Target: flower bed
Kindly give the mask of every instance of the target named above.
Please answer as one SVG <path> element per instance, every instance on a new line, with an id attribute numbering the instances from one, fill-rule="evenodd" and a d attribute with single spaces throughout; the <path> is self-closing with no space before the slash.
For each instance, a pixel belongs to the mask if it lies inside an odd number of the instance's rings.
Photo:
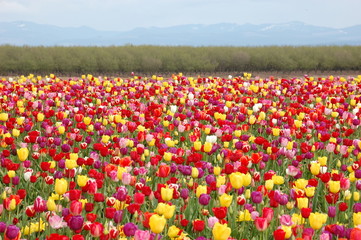
<path id="1" fill-rule="evenodd" d="M 360 135 L 361 77 L 334 77 L 316 78 L 307 76 L 287 79 L 252 77 L 250 73 L 240 77 L 186 77 L 181 75 L 121 78 L 94 77 L 89 75 L 77 78 L 61 79 L 52 74 L 46 77 L 26 76 L 0 79 L 0 170 L 1 178 L 0 233 L 3 239 L 143 239 L 213 239 L 217 240 L 236 239 L 361 239 L 361 140 Z"/>

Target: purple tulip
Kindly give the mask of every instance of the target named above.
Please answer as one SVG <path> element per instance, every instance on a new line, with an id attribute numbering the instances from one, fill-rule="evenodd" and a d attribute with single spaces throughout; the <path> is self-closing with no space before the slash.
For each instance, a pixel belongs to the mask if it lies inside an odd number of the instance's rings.
<path id="1" fill-rule="evenodd" d="M 123 217 L 123 211 L 121 210 L 117 210 L 114 214 L 113 218 L 114 222 L 118 224 L 119 223 L 122 221 Z"/>
<path id="2" fill-rule="evenodd" d="M 7 227 L 5 222 L 0 222 L 0 233 L 1 233 L 5 232 L 6 228 Z"/>
<path id="3" fill-rule="evenodd" d="M 137 225 L 133 224 L 135 223 L 130 222 L 128 223 L 126 223 L 123 228 L 124 234 L 127 236 L 134 236 L 137 229 L 138 229 Z"/>
<path id="4" fill-rule="evenodd" d="M 329 206 L 328 209 L 328 216 L 332 218 L 334 218 L 336 215 L 336 207 L 334 206 Z"/>
<path id="5" fill-rule="evenodd" d="M 206 194 L 201 194 L 198 200 L 200 204 L 205 206 L 209 204 L 211 198 L 210 195 Z"/>
<path id="6" fill-rule="evenodd" d="M 70 145 L 68 144 L 65 144 L 61 145 L 62 152 L 66 153 L 70 151 L 71 149 Z"/>
<path id="7" fill-rule="evenodd" d="M 5 233 L 7 238 L 12 239 L 16 238 L 18 235 L 20 230 L 17 226 L 13 225 L 9 225 L 6 229 Z"/>
<path id="8" fill-rule="evenodd" d="M 189 190 L 185 188 L 183 188 L 180 192 L 180 194 L 181 198 L 186 199 L 189 197 Z"/>
<path id="9" fill-rule="evenodd" d="M 353 207 L 353 212 L 356 213 L 361 212 L 361 203 L 355 203 Z"/>
<path id="10" fill-rule="evenodd" d="M 356 169 L 358 170 L 355 170 L 355 178 L 361 178 L 361 170 L 360 169 Z"/>
<path id="11" fill-rule="evenodd" d="M 259 191 L 255 191 L 251 193 L 251 198 L 253 202 L 257 204 L 262 202 L 263 198 L 263 194 Z"/>
<path id="12" fill-rule="evenodd" d="M 83 227 L 84 219 L 81 215 L 76 215 L 78 216 L 72 216 L 69 221 L 68 224 L 69 228 L 75 231 L 79 230 Z"/>
<path id="13" fill-rule="evenodd" d="M 125 201 L 128 194 L 128 190 L 123 186 L 121 186 L 120 188 L 119 186 L 118 192 L 113 195 L 117 200 L 121 201 Z"/>
<path id="14" fill-rule="evenodd" d="M 210 174 L 206 176 L 205 179 L 206 183 L 209 185 L 216 181 L 216 179 L 214 175 Z"/>

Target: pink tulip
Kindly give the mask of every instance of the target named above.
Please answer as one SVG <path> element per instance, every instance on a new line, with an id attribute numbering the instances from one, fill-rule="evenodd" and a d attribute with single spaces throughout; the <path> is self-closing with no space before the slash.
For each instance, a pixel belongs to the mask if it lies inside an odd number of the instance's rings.
<path id="1" fill-rule="evenodd" d="M 67 226 L 67 224 L 64 220 L 63 222 L 63 217 L 61 217 L 57 215 L 52 215 L 54 216 L 50 216 L 48 222 L 49 220 L 49 223 L 51 227 L 51 228 L 55 229 L 59 229 Z"/>
<path id="2" fill-rule="evenodd" d="M 283 215 L 281 216 L 280 217 L 280 221 L 281 225 L 290 226 L 292 226 L 293 225 L 292 218 L 290 215 Z"/>
<path id="3" fill-rule="evenodd" d="M 139 230 L 140 229 L 136 230 L 134 236 L 134 240 L 150 240 L 151 236 L 150 232 L 149 231 Z"/>

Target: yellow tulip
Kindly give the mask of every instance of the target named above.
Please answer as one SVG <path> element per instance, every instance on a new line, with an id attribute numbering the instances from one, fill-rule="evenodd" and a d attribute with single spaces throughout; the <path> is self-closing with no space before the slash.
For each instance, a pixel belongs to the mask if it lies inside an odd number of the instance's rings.
<path id="1" fill-rule="evenodd" d="M 150 228 L 153 233 L 157 234 L 161 233 L 164 229 L 166 222 L 166 218 L 165 220 L 164 216 L 160 216 L 157 214 L 150 216 L 149 222 Z"/>
<path id="2" fill-rule="evenodd" d="M 77 184 L 81 187 L 83 187 L 87 184 L 88 178 L 86 175 L 78 175 L 77 178 Z"/>
<path id="3" fill-rule="evenodd" d="M 219 188 L 220 186 L 225 184 L 226 180 L 226 176 L 224 175 L 219 175 L 218 177 L 217 175 L 216 182 L 216 187 Z"/>
<path id="4" fill-rule="evenodd" d="M 55 184 L 55 192 L 60 195 L 64 194 L 67 190 L 68 186 L 68 183 L 66 179 L 62 178 L 63 179 L 56 179 Z"/>
<path id="5" fill-rule="evenodd" d="M 279 136 L 280 135 L 280 131 L 282 131 L 278 128 L 272 128 L 272 132 L 273 136 Z"/>
<path id="6" fill-rule="evenodd" d="M 76 160 L 72 160 L 68 159 L 65 161 L 65 164 L 66 168 L 71 169 L 73 169 L 77 167 L 78 166 Z"/>
<path id="7" fill-rule="evenodd" d="M 315 187 L 306 187 L 305 190 L 306 196 L 309 197 L 313 197 L 315 193 Z"/>
<path id="8" fill-rule="evenodd" d="M 45 117 L 43 113 L 38 113 L 37 116 L 37 121 L 39 121 L 39 122 L 43 121 Z"/>
<path id="9" fill-rule="evenodd" d="M 286 234 L 285 235 L 285 239 L 289 239 L 291 237 L 292 233 L 292 228 L 293 227 L 289 226 L 282 225 L 281 228 Z"/>
<path id="10" fill-rule="evenodd" d="M 272 178 L 272 179 L 274 183 L 274 184 L 279 185 L 285 184 L 284 183 L 284 177 L 282 176 L 273 175 Z"/>
<path id="11" fill-rule="evenodd" d="M 207 153 L 211 151 L 212 149 L 212 143 L 208 142 L 205 142 L 204 147 L 204 152 L 208 152 Z"/>
<path id="12" fill-rule="evenodd" d="M 327 219 L 327 215 L 326 214 L 316 213 L 311 213 L 309 217 L 309 222 L 311 227 L 316 230 L 320 229 L 324 223 L 325 223 Z"/>
<path id="13" fill-rule="evenodd" d="M 240 211 L 238 219 L 238 221 L 250 221 L 252 220 L 250 212 L 246 209 L 247 210 L 241 211 Z"/>
<path id="14" fill-rule="evenodd" d="M 13 170 L 9 170 L 7 174 L 10 178 L 12 178 L 16 176 L 16 172 Z"/>
<path id="15" fill-rule="evenodd" d="M 308 183 L 308 180 L 304 179 L 297 179 L 295 182 L 296 187 L 300 189 L 304 189 Z"/>
<path id="16" fill-rule="evenodd" d="M 85 125 L 90 125 L 92 119 L 89 117 L 84 117 L 83 121 Z"/>
<path id="17" fill-rule="evenodd" d="M 192 174 L 190 175 L 194 178 L 197 178 L 199 174 L 199 170 L 195 167 L 193 167 L 192 170 Z"/>
<path id="18" fill-rule="evenodd" d="M 173 188 L 169 188 L 167 187 L 165 188 L 161 188 L 161 196 L 163 200 L 164 201 L 168 201 L 172 200 L 173 196 L 174 189 Z"/>
<path id="19" fill-rule="evenodd" d="M 8 119 L 8 113 L 0 113 L 0 121 L 6 122 Z"/>
<path id="20" fill-rule="evenodd" d="M 266 179 L 265 186 L 267 190 L 272 190 L 274 186 L 274 181 L 271 179 L 267 180 Z"/>
<path id="21" fill-rule="evenodd" d="M 361 212 L 357 212 L 359 213 L 353 213 L 353 223 L 355 227 L 361 224 Z"/>
<path id="22" fill-rule="evenodd" d="M 296 128 L 300 128 L 302 125 L 302 121 L 299 120 L 295 120 L 294 123 L 296 127 Z"/>
<path id="23" fill-rule="evenodd" d="M 110 139 L 110 136 L 108 135 L 103 135 L 101 141 L 104 143 L 108 143 Z"/>
<path id="24" fill-rule="evenodd" d="M 65 127 L 61 125 L 61 126 L 58 127 L 58 130 L 60 134 L 64 134 L 65 132 Z"/>
<path id="25" fill-rule="evenodd" d="M 177 227 L 175 225 L 171 225 L 173 226 L 169 227 L 168 232 L 168 237 L 171 238 L 176 238 L 178 237 L 181 230 Z"/>
<path id="26" fill-rule="evenodd" d="M 302 198 L 297 198 L 297 205 L 299 209 L 306 208 L 308 208 L 308 198 L 304 198 L 306 197 Z"/>
<path id="27" fill-rule="evenodd" d="M 55 211 L 56 209 L 56 204 L 54 200 L 55 199 L 49 198 L 48 197 L 47 203 L 47 207 L 49 211 Z"/>
<path id="28" fill-rule="evenodd" d="M 157 208 L 154 210 L 157 214 L 162 215 L 166 212 L 166 205 L 168 204 L 162 203 L 158 203 Z"/>
<path id="29" fill-rule="evenodd" d="M 165 210 L 164 214 L 163 214 L 166 219 L 169 219 L 173 217 L 175 210 L 176 205 L 175 207 L 175 205 L 171 205 L 165 204 Z"/>
<path id="30" fill-rule="evenodd" d="M 193 146 L 196 151 L 199 151 L 201 149 L 202 145 L 200 141 L 197 141 L 193 143 Z"/>
<path id="31" fill-rule="evenodd" d="M 16 119 L 16 122 L 18 125 L 22 125 L 24 123 L 25 119 L 25 117 L 20 117 Z"/>
<path id="32" fill-rule="evenodd" d="M 231 233 L 231 228 L 228 227 L 227 224 L 221 224 L 218 222 L 217 221 L 213 227 L 212 232 L 214 239 L 215 240 L 227 240 Z"/>
<path id="33" fill-rule="evenodd" d="M 243 186 L 248 186 L 250 185 L 252 181 L 252 177 L 251 177 L 250 173 L 246 173 L 248 174 L 242 174 L 243 180 Z"/>
<path id="34" fill-rule="evenodd" d="M 321 166 L 326 166 L 327 164 L 327 160 L 329 159 L 325 156 L 321 157 L 317 157 L 319 158 L 317 159 Z"/>
<path id="35" fill-rule="evenodd" d="M 353 197 L 354 201 L 359 201 L 360 199 L 360 193 L 358 192 L 353 192 Z"/>
<path id="36" fill-rule="evenodd" d="M 321 167 L 320 163 L 313 162 L 312 164 L 311 162 L 310 170 L 313 175 L 318 175 L 320 172 L 320 165 Z"/>
<path id="37" fill-rule="evenodd" d="M 218 176 L 219 175 L 221 174 L 221 169 L 222 171 L 221 167 L 217 166 L 215 167 L 214 167 L 213 171 L 214 175 Z"/>
<path id="38" fill-rule="evenodd" d="M 230 182 L 233 188 L 238 189 L 242 188 L 243 184 L 243 178 L 242 173 L 238 172 L 234 172 L 229 175 Z"/>
<path id="39" fill-rule="evenodd" d="M 196 194 L 197 198 L 199 198 L 201 194 L 207 194 L 207 186 L 199 185 L 196 190 Z"/>
<path id="40" fill-rule="evenodd" d="M 12 135 L 15 137 L 18 137 L 20 134 L 20 130 L 14 128 L 12 131 Z"/>
<path id="41" fill-rule="evenodd" d="M 172 157 L 173 154 L 170 152 L 165 152 L 163 156 L 164 160 L 167 161 L 171 161 Z"/>
<path id="42" fill-rule="evenodd" d="M 330 180 L 328 183 L 330 192 L 332 193 L 336 193 L 340 191 L 340 181 L 336 181 Z"/>
<path id="43" fill-rule="evenodd" d="M 17 205 L 16 204 L 16 200 L 15 199 L 11 199 L 9 207 L 10 212 L 11 211 L 15 210 Z"/>
<path id="44" fill-rule="evenodd" d="M 232 195 L 229 195 L 225 193 L 223 194 L 219 197 L 220 203 L 221 206 L 224 207 L 229 207 L 231 205 L 233 197 Z"/>
<path id="45" fill-rule="evenodd" d="M 17 150 L 17 153 L 19 160 L 23 162 L 24 161 L 28 158 L 29 152 L 30 151 L 26 148 L 21 148 Z"/>

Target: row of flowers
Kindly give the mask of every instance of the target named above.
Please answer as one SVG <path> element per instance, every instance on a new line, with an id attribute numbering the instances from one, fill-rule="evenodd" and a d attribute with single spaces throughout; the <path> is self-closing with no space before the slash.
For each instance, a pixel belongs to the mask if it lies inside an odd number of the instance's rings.
<path id="1" fill-rule="evenodd" d="M 1 179 L 0 232 L 4 239 L 175 239 L 221 240 L 232 239 L 354 239 L 361 239 L 361 140 L 360 135 L 361 77 L 308 77 L 285 79 L 270 77 L 262 79 L 247 73 L 239 77 L 188 77 L 178 74 L 167 77 L 162 76 L 117 78 L 86 76 L 62 79 L 52 74 L 45 77 L 33 75 L 0 79 L 0 171 Z"/>

